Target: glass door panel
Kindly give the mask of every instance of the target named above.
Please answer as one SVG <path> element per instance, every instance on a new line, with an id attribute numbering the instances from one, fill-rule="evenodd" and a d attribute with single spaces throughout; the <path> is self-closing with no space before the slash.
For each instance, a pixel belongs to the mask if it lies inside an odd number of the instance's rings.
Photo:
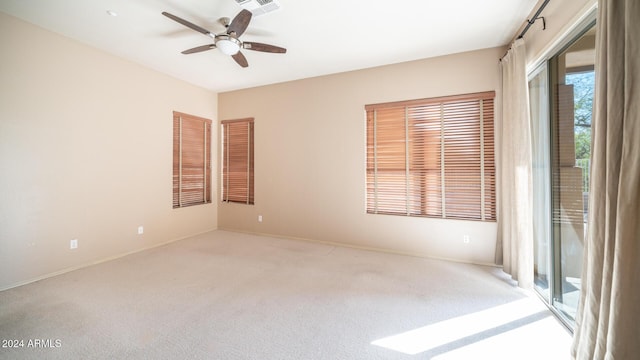
<path id="1" fill-rule="evenodd" d="M 587 227 L 589 180 L 589 162 L 591 150 L 591 116 L 593 107 L 595 48 L 595 32 L 593 24 L 563 50 L 531 74 L 529 82 L 531 113 L 532 153 L 534 249 L 534 268 L 535 288 L 562 316 L 570 324 L 574 323 L 580 292 L 584 241 Z"/>
<path id="2" fill-rule="evenodd" d="M 530 76 L 529 87 L 531 114 L 532 159 L 533 213 L 534 259 L 534 279 L 535 289 L 542 295 L 545 300 L 550 301 L 551 275 L 551 256 L 550 247 L 551 241 L 550 228 L 551 213 L 550 168 L 550 145 L 549 102 L 549 86 L 547 65 L 545 63 Z"/>
<path id="3" fill-rule="evenodd" d="M 591 133 L 591 118 L 594 86 L 595 32 L 592 28 L 577 39 L 565 50 L 551 59 L 551 86 L 553 98 L 552 125 L 552 228 L 554 243 L 554 270 L 553 305 L 573 322 L 578 304 L 582 269 L 583 247 L 586 232 L 589 166 Z"/>

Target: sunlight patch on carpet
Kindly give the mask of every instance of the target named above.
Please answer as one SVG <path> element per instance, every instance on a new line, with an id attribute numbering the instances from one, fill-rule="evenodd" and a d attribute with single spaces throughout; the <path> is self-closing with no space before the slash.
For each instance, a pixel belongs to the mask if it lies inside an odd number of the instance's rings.
<path id="1" fill-rule="evenodd" d="M 512 331 L 510 324 L 529 317 L 533 317 L 531 322 L 541 319 L 534 317 L 541 313 L 543 318 L 550 315 L 541 312 L 547 310 L 540 302 L 530 298 L 525 298 L 513 302 L 440 322 L 373 341 L 371 344 L 400 352 L 406 354 L 413 355 L 448 346 L 456 347 L 456 343 L 461 348 L 467 347 L 467 343 L 477 343 L 484 337 L 492 337 L 502 332 Z M 450 359 L 447 357 L 436 357 L 440 359 Z"/>
<path id="2" fill-rule="evenodd" d="M 468 345 L 448 351 L 440 355 L 432 357 L 431 360 L 461 360 L 489 358 L 493 360 L 529 360 L 552 359 L 569 359 L 570 351 L 569 347 L 570 341 L 570 336 L 567 331 L 557 326 L 557 320 L 551 316 L 495 336 L 490 337 Z M 544 343 L 537 342 L 541 334 L 545 335 Z M 560 357 L 563 353 L 567 356 Z"/>

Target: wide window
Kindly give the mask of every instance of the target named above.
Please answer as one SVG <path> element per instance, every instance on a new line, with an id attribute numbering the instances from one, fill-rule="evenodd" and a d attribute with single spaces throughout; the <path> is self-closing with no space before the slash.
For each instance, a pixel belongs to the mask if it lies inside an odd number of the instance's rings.
<path id="1" fill-rule="evenodd" d="M 234 202 L 254 205 L 254 123 L 252 118 L 247 119 L 221 121 L 222 143 L 222 201 L 227 202 Z"/>
<path id="2" fill-rule="evenodd" d="M 173 112 L 173 208 L 209 203 L 211 202 L 211 192 L 210 188 L 211 170 L 210 152 L 211 138 L 211 120 L 177 112 Z"/>
<path id="3" fill-rule="evenodd" d="M 367 122 L 367 213 L 496 221 L 495 199 L 494 124 L 494 100 L 495 92 L 488 92 L 436 98 L 370 105 L 365 106 Z"/>

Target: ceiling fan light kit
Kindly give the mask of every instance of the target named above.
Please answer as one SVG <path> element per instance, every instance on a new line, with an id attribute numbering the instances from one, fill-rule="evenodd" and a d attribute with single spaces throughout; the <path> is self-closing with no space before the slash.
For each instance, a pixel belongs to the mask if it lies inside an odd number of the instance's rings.
<path id="1" fill-rule="evenodd" d="M 223 53 L 227 55 L 234 55 L 238 53 L 242 45 L 240 41 L 230 36 L 222 35 L 216 36 L 215 46 Z"/>
<path id="2" fill-rule="evenodd" d="M 210 31 L 172 14 L 166 12 L 162 12 L 163 15 L 183 25 L 214 39 L 214 44 L 203 45 L 190 49 L 182 51 L 182 54 L 191 54 L 218 48 L 224 55 L 230 55 L 241 67 L 247 67 L 248 63 L 245 57 L 240 51 L 240 49 L 272 53 L 286 53 L 286 49 L 284 48 L 268 44 L 252 42 L 242 42 L 239 38 L 246 30 L 252 17 L 252 12 L 248 10 L 244 9 L 226 26 L 226 33 L 218 34 L 211 33 Z"/>

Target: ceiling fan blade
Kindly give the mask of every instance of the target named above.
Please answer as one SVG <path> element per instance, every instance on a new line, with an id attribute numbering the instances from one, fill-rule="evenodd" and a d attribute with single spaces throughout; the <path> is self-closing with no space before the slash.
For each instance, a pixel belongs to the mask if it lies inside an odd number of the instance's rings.
<path id="1" fill-rule="evenodd" d="M 235 33 L 236 38 L 242 35 L 247 28 L 252 17 L 252 13 L 249 10 L 243 9 L 231 22 L 227 29 L 227 34 Z"/>
<path id="2" fill-rule="evenodd" d="M 244 68 L 248 67 L 248 63 L 245 57 L 241 52 L 237 52 L 236 54 L 232 55 L 232 57 L 238 64 Z"/>
<path id="3" fill-rule="evenodd" d="M 286 53 L 287 50 L 284 48 L 268 44 L 261 43 L 255 42 L 243 42 L 243 48 L 255 51 L 267 52 L 272 53 Z"/>
<path id="4" fill-rule="evenodd" d="M 209 45 L 204 45 L 185 50 L 180 53 L 185 54 L 191 54 L 205 51 L 217 48 L 215 44 L 207 44 Z"/>
<path id="5" fill-rule="evenodd" d="M 183 25 L 201 33 L 208 36 L 212 36 L 211 32 L 201 27 L 190 22 L 179 17 L 166 12 L 162 12 L 163 15 Z"/>

